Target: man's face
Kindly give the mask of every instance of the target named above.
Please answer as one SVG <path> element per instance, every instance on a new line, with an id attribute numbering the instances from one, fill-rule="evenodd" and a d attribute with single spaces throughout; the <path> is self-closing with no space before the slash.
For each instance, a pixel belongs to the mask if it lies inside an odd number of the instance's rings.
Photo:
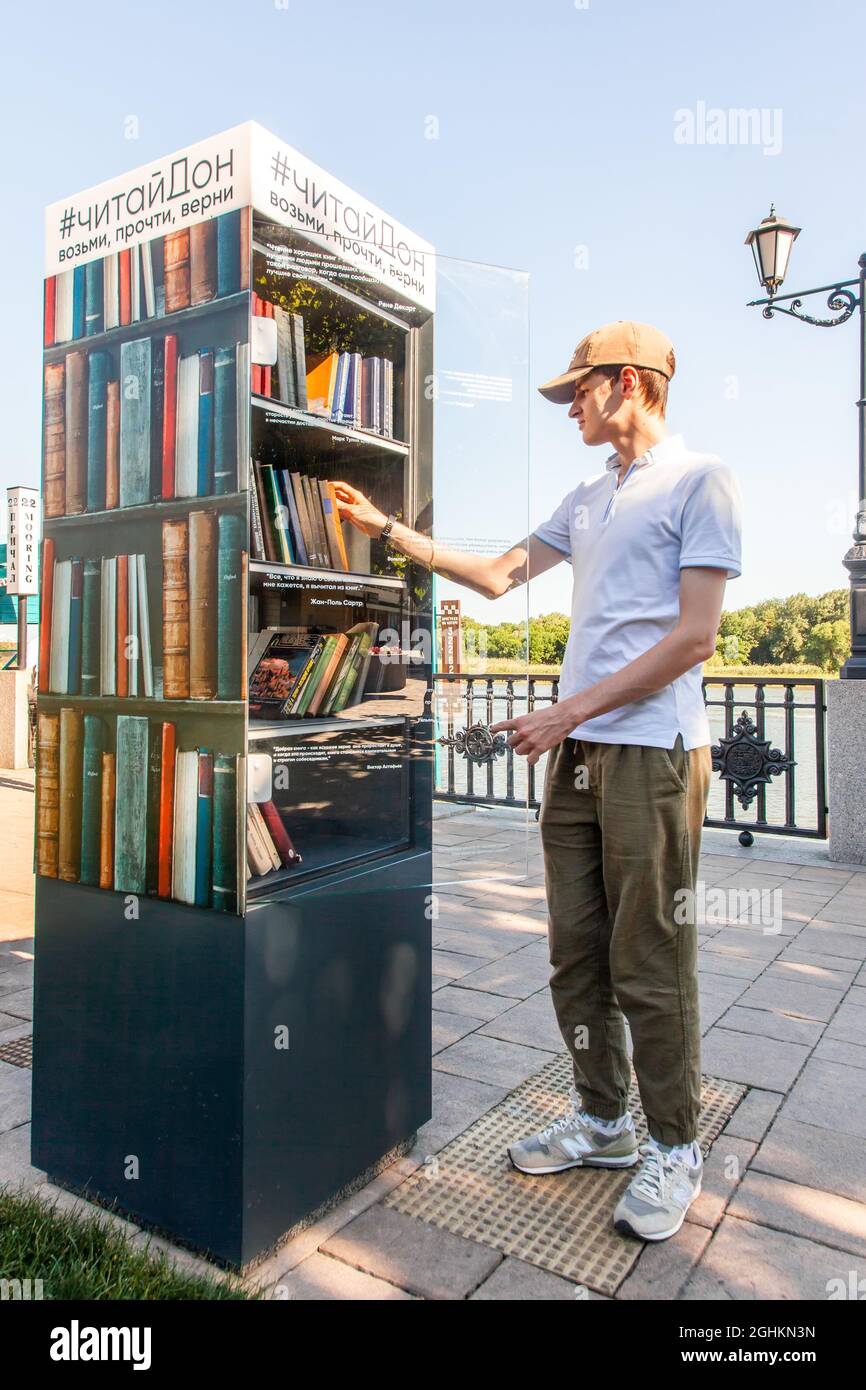
<path id="1" fill-rule="evenodd" d="M 596 445 L 610 442 L 609 429 L 613 415 L 622 403 L 622 394 L 618 382 L 613 382 L 600 371 L 594 371 L 576 384 L 574 399 L 569 409 L 569 417 L 578 421 L 584 443 L 588 445 Z"/>

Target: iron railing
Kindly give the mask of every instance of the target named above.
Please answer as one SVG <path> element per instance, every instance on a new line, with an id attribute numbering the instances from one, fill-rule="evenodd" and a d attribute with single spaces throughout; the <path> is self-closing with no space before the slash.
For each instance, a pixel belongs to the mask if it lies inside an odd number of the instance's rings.
<path id="1" fill-rule="evenodd" d="M 756 679 L 708 675 L 703 682 L 705 702 L 710 719 L 717 775 L 712 785 L 705 825 L 738 830 L 746 842 L 751 832 L 827 838 L 825 711 L 825 691 L 823 679 L 776 677 Z M 555 675 L 511 675 L 480 673 L 435 676 L 438 747 L 435 797 L 458 803 L 539 808 L 546 758 L 531 768 L 507 746 L 503 755 L 479 766 L 459 753 L 454 736 L 475 724 L 488 725 L 557 702 L 559 677 Z M 731 770 L 747 764 L 759 771 L 750 797 Z M 738 740 L 737 752 L 727 757 L 723 740 Z M 736 718 L 752 711 L 747 720 Z M 754 802 L 754 815 L 747 814 Z"/>

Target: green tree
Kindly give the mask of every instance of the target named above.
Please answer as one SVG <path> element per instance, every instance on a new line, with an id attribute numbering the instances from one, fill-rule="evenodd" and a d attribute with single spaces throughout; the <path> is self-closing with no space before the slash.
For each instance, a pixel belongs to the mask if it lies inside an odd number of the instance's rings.
<path id="1" fill-rule="evenodd" d="M 817 665 L 828 672 L 838 670 L 847 658 L 851 651 L 850 632 L 850 625 L 847 618 L 839 618 L 832 621 L 825 621 L 817 623 L 810 632 L 804 646 L 805 659 L 808 663 Z"/>

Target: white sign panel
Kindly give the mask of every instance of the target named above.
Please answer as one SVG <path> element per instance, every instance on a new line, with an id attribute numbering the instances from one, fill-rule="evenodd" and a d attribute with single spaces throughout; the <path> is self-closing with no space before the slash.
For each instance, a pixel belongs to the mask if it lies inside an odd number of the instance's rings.
<path id="1" fill-rule="evenodd" d="M 6 593 L 26 596 L 38 593 L 38 525 L 39 493 L 34 489 L 20 486 L 7 489 L 7 508 L 8 516 L 7 539 L 7 566 Z"/>
<path id="2" fill-rule="evenodd" d="M 411 301 L 432 311 L 435 306 L 435 254 L 434 247 L 263 128 L 252 122 L 253 136 L 250 165 L 251 199 L 253 206 L 279 224 L 295 228 L 305 236 L 394 289 Z"/>
<path id="3" fill-rule="evenodd" d="M 249 168 L 250 122 L 166 156 L 156 159 L 125 174 L 57 202 L 46 208 L 45 275 L 49 276 L 237 208 L 249 205 Z"/>

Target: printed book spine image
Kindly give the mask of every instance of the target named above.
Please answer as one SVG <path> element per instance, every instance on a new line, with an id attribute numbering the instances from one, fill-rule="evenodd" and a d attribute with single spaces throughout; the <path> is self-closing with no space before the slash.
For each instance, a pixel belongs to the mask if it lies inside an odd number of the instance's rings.
<path id="1" fill-rule="evenodd" d="M 144 894 L 146 890 L 148 720 L 139 716 L 119 715 L 117 719 L 116 746 L 115 888 L 122 892 Z"/>

